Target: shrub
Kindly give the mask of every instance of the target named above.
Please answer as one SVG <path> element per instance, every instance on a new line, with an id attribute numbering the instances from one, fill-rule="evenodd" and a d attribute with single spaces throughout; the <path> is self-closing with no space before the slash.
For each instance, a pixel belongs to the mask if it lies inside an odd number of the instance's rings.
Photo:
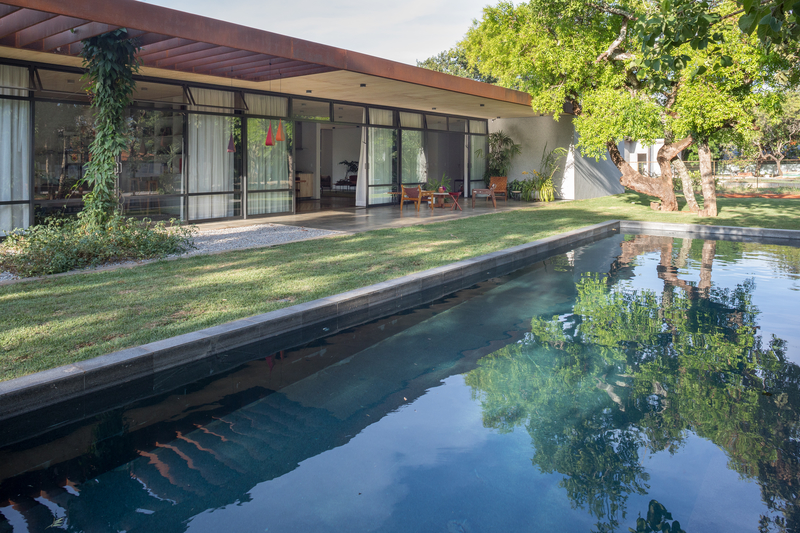
<path id="1" fill-rule="evenodd" d="M 24 277 L 59 273 L 81 268 L 91 267 L 113 262 L 159 258 L 182 253 L 194 247 L 192 236 L 195 228 L 181 226 L 179 222 L 170 220 L 171 228 L 162 222 L 154 224 L 148 219 L 140 220 L 113 215 L 104 223 L 93 222 L 89 219 L 49 219 L 44 223 L 25 230 L 14 230 L 0 246 L 0 268 Z"/>

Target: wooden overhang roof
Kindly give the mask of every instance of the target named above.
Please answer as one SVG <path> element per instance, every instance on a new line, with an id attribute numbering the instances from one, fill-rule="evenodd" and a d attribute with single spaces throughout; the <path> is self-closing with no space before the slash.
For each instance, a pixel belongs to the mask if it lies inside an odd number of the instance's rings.
<path id="1" fill-rule="evenodd" d="M 0 0 L 0 56 L 49 63 L 78 65 L 82 40 L 120 28 L 126 28 L 142 47 L 140 54 L 145 74 L 170 79 L 220 84 L 264 90 L 278 79 L 282 92 L 301 94 L 312 92 L 314 97 L 337 99 L 423 110 L 437 108 L 441 112 L 491 118 L 498 116 L 532 116 L 529 94 L 363 54 L 132 0 Z M 373 90 L 361 90 L 366 86 Z"/>

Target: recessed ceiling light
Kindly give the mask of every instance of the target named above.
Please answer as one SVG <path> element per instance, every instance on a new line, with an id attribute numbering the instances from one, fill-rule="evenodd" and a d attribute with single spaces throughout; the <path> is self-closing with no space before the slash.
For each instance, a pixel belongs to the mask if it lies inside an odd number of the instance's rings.
<path id="1" fill-rule="evenodd" d="M 500 119 L 502 117 L 498 116 L 497 119 Z"/>
<path id="2" fill-rule="evenodd" d="M 306 103 L 301 103 L 301 106 L 306 106 Z"/>
<path id="3" fill-rule="evenodd" d="M 360 87 L 365 87 L 368 86 L 364 83 L 362 83 L 361 82 Z"/>
<path id="4" fill-rule="evenodd" d="M 75 80 L 73 79 L 67 79 L 67 84 L 74 84 L 75 82 Z"/>
<path id="5" fill-rule="evenodd" d="M 312 94 L 312 90 L 306 90 L 306 93 L 310 94 L 311 92 Z"/>
<path id="6" fill-rule="evenodd" d="M 146 87 L 141 87 L 140 90 L 143 91 L 148 91 L 148 88 Z"/>
<path id="7" fill-rule="evenodd" d="M 480 104 L 480 107 L 485 107 L 485 104 Z"/>
<path id="8" fill-rule="evenodd" d="M 432 107 L 432 110 L 436 110 L 437 108 L 436 107 Z"/>

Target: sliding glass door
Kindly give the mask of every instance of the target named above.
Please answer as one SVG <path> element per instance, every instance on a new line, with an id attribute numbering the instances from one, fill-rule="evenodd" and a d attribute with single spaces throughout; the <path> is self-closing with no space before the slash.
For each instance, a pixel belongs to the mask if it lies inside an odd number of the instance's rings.
<path id="1" fill-rule="evenodd" d="M 292 122 L 284 123 L 278 120 L 262 119 L 247 119 L 247 152 L 248 158 L 247 169 L 247 215 L 252 216 L 292 212 L 292 165 L 291 150 L 293 134 Z M 265 144 L 270 129 L 273 142 L 272 147 Z M 280 127 L 282 131 L 281 141 L 274 141 Z"/>
<path id="2" fill-rule="evenodd" d="M 370 127 L 368 131 L 368 165 L 367 169 L 368 181 L 368 205 L 376 205 L 393 203 L 393 197 L 390 193 L 396 188 L 397 164 L 397 130 L 388 128 Z"/>

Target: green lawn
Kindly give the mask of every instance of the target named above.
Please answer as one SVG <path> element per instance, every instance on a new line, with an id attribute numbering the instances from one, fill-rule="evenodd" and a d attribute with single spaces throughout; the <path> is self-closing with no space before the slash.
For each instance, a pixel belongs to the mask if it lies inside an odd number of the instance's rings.
<path id="1" fill-rule="evenodd" d="M 353 289 L 538 239 L 610 219 L 621 219 L 794 229 L 800 229 L 800 200 L 719 199 L 720 217 L 702 220 L 687 212 L 663 213 L 651 211 L 648 198 L 632 193 L 590 200 L 533 206 L 528 209 L 438 223 L 295 243 L 269 248 L 159 262 L 128 269 L 66 276 L 0 287 L 0 379 L 5 380 L 57 366 Z"/>

